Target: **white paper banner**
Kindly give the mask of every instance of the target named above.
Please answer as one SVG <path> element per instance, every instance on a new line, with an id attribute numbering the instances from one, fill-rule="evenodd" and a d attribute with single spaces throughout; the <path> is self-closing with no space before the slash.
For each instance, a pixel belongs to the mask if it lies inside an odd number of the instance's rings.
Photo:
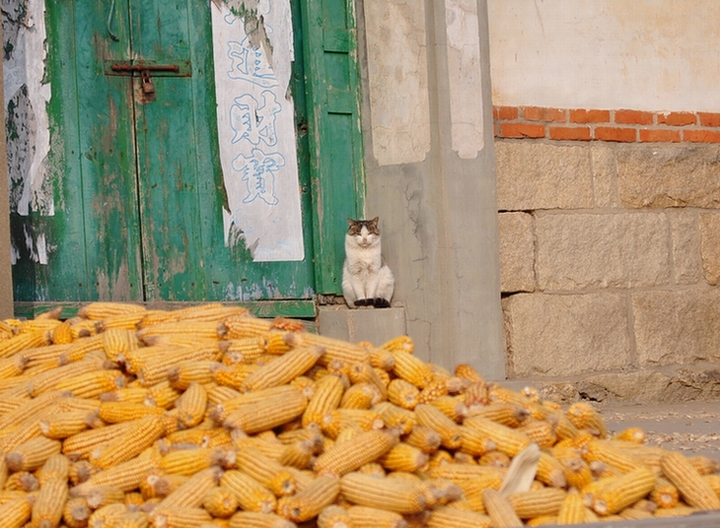
<path id="1" fill-rule="evenodd" d="M 290 97 L 289 86 L 293 56 L 293 34 L 289 1 L 260 0 L 257 10 L 257 20 L 270 42 L 270 47 L 252 44 L 245 30 L 245 21 L 231 13 L 227 5 L 211 2 L 214 59 L 220 156 L 230 211 L 224 218 L 225 242 L 229 247 L 243 240 L 256 262 L 304 260 L 304 248 L 299 179 L 298 175 L 293 102 Z"/>

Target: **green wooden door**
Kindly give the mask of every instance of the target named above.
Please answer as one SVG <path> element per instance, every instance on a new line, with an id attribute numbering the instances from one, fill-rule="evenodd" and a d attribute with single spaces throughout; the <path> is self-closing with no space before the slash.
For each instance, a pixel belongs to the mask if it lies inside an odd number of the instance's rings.
<path id="1" fill-rule="evenodd" d="M 85 301 L 99 299 L 125 301 L 277 301 L 266 311 L 300 316 L 312 314 L 316 283 L 312 224 L 319 221 L 311 190 L 317 188 L 317 174 L 311 178 L 310 166 L 320 154 L 317 142 L 307 137 L 303 45 L 298 2 L 292 2 L 296 57 L 288 89 L 295 102 L 294 122 L 298 124 L 297 152 L 304 252 L 302 260 L 257 262 L 244 244 L 227 245 L 222 216 L 227 213 L 228 199 L 218 148 L 210 3 L 197 0 L 76 0 L 47 3 L 49 50 L 48 72 L 53 92 L 50 107 L 52 148 L 49 166 L 57 171 L 55 181 L 56 210 L 53 216 L 14 219 L 15 229 L 41 229 L 55 242 L 46 265 L 20 258 L 14 271 L 16 301 Z M 150 72 L 154 97 L 144 96 L 140 74 L 113 71 L 113 64 L 177 65 L 179 72 Z"/>

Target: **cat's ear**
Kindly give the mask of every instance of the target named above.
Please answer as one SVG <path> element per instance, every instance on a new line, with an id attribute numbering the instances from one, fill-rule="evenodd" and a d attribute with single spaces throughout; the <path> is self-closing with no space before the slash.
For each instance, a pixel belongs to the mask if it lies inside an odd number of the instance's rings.
<path id="1" fill-rule="evenodd" d="M 348 223 L 348 226 L 351 226 L 355 224 L 355 220 L 351 219 L 353 218 L 348 217 L 347 219 Z"/>
<path id="2" fill-rule="evenodd" d="M 371 220 L 370 222 L 374 227 L 378 227 L 379 217 L 377 216 Z"/>

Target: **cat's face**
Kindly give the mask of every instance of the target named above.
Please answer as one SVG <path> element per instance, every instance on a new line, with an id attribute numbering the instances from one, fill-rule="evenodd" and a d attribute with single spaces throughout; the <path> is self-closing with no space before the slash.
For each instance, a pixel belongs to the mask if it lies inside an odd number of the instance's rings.
<path id="1" fill-rule="evenodd" d="M 371 220 L 355 220 L 348 217 L 348 227 L 347 236 L 353 237 L 356 243 L 361 247 L 367 247 L 372 245 L 380 238 L 380 232 L 378 226 L 379 217 L 376 217 Z"/>

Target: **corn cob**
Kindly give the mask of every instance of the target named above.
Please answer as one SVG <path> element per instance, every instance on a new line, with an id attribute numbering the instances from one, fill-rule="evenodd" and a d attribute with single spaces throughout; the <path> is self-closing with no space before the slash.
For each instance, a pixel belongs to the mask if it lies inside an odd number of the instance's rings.
<path id="1" fill-rule="evenodd" d="M 180 449 L 171 451 L 163 456 L 159 462 L 158 467 L 168 473 L 181 475 L 190 476 L 202 470 L 209 469 L 217 459 L 217 453 L 215 449 L 207 448 L 197 448 L 195 449 Z"/>
<path id="2" fill-rule="evenodd" d="M 361 383 L 368 383 L 373 385 L 378 391 L 380 393 L 381 399 L 386 400 L 387 398 L 387 384 L 375 368 L 369 363 L 357 363 L 352 365 L 349 372 L 350 381 L 354 384 Z"/>
<path id="3" fill-rule="evenodd" d="M 292 522 L 277 515 L 272 513 L 263 513 L 243 511 L 239 511 L 232 516 L 229 524 L 229 528 L 295 528 L 296 525 Z"/>
<path id="4" fill-rule="evenodd" d="M 205 384 L 214 381 L 212 369 L 215 365 L 220 365 L 215 361 L 208 360 L 204 361 L 183 361 L 171 368 L 168 372 L 167 376 L 171 386 L 177 390 L 185 391 L 191 383 Z"/>
<path id="5" fill-rule="evenodd" d="M 322 439 L 320 435 L 315 436 L 317 437 L 307 439 L 285 446 L 278 460 L 282 465 L 295 467 L 299 469 L 305 469 L 309 467 L 312 461 L 318 446 L 322 445 Z"/>
<path id="6" fill-rule="evenodd" d="M 73 363 L 46 371 L 35 376 L 28 384 L 28 394 L 34 398 L 46 392 L 68 389 L 56 388 L 62 383 L 67 384 L 68 380 L 80 375 L 91 373 L 97 373 L 103 366 L 104 360 L 85 358 L 84 360 Z"/>
<path id="7" fill-rule="evenodd" d="M 403 335 L 405 336 L 398 336 L 387 341 L 382 344 L 380 348 L 394 353 L 400 351 L 412 354 L 415 348 L 413 339 L 409 336 Z"/>
<path id="8" fill-rule="evenodd" d="M 427 404 L 418 404 L 414 410 L 418 424 L 424 426 L 432 428 L 440 434 L 441 438 L 441 444 L 449 449 L 456 449 L 460 447 L 462 442 L 462 432 L 460 426 L 435 407 Z"/>
<path id="9" fill-rule="evenodd" d="M 671 508 L 677 505 L 679 500 L 679 492 L 676 486 L 666 479 L 662 477 L 657 477 L 655 486 L 651 492 L 649 498 L 658 508 Z"/>
<path id="10" fill-rule="evenodd" d="M 213 380 L 219 385 L 228 387 L 242 391 L 244 380 L 251 374 L 259 370 L 260 366 L 257 362 L 252 364 L 236 363 L 215 365 L 212 369 Z"/>
<path id="11" fill-rule="evenodd" d="M 243 510 L 247 511 L 263 513 L 270 513 L 275 511 L 277 500 L 275 494 L 256 480 L 241 471 L 235 470 L 227 470 L 220 479 L 220 486 L 232 492 L 235 496 L 239 505 Z"/>
<path id="12" fill-rule="evenodd" d="M 378 412 L 387 428 L 398 428 L 403 435 L 410 433 L 416 425 L 417 421 L 415 414 L 408 410 L 395 405 L 390 402 L 381 402 L 373 407 L 372 410 Z"/>
<path id="13" fill-rule="evenodd" d="M 591 470 L 588 464 L 579 456 L 575 457 L 566 456 L 568 457 L 558 458 L 558 460 L 563 469 L 563 473 L 568 486 L 580 489 L 591 482 L 593 478 Z"/>
<path id="14" fill-rule="evenodd" d="M 6 480 L 4 488 L 6 490 L 21 490 L 30 493 L 39 489 L 39 481 L 37 477 L 31 473 L 22 471 L 24 472 L 17 472 L 10 474 Z"/>
<path id="15" fill-rule="evenodd" d="M 31 516 L 32 507 L 29 499 L 26 497 L 24 498 L 17 498 L 0 505 L 0 518 L 3 522 L 3 526 L 6 528 L 22 528 Z"/>
<path id="16" fill-rule="evenodd" d="M 640 444 L 644 443 L 646 437 L 645 432 L 642 428 L 634 426 L 625 429 L 612 436 L 612 440 L 620 440 Z"/>
<path id="17" fill-rule="evenodd" d="M 91 512 L 90 508 L 87 503 L 86 499 L 81 497 L 74 498 L 69 498 L 65 503 L 63 509 L 63 521 L 68 528 L 85 528 L 88 524 L 89 519 Z"/>
<path id="18" fill-rule="evenodd" d="M 471 427 L 459 426 L 458 428 L 461 438 L 461 452 L 472 456 L 473 457 L 481 456 L 489 452 L 497 449 L 497 445 L 493 439 L 485 433 Z"/>
<path id="19" fill-rule="evenodd" d="M 530 418 L 530 419 L 516 429 L 527 436 L 541 448 L 550 448 L 556 443 L 557 437 L 553 425 L 547 421 Z"/>
<path id="20" fill-rule="evenodd" d="M 141 328 L 135 334 L 140 341 L 145 342 L 159 336 L 170 335 L 188 335 L 194 338 L 219 340 L 223 335 L 223 328 L 215 321 L 195 321 L 188 320 L 184 321 L 169 321 Z"/>
<path id="21" fill-rule="evenodd" d="M 394 352 L 393 355 L 395 363 L 392 370 L 395 375 L 422 390 L 431 383 L 434 377 L 433 373 L 428 364 L 415 356 L 404 352 Z"/>
<path id="22" fill-rule="evenodd" d="M 266 338 L 262 337 L 251 337 L 247 338 L 223 341 L 219 344 L 223 354 L 221 362 L 225 364 L 240 363 L 244 363 L 248 364 L 255 361 L 266 352 Z M 282 334 L 276 334 L 279 336 Z"/>
<path id="23" fill-rule="evenodd" d="M 585 506 L 582 497 L 578 491 L 573 488 L 566 495 L 557 513 L 557 524 L 561 525 L 576 524 L 580 524 L 584 522 L 585 518 Z"/>
<path id="24" fill-rule="evenodd" d="M 296 348 L 272 361 L 251 374 L 243 381 L 242 386 L 245 391 L 255 391 L 271 387 L 283 385 L 304 373 L 312 367 L 324 353 L 323 347 L 313 346 L 315 347 L 306 347 Z"/>
<path id="25" fill-rule="evenodd" d="M 166 409 L 172 406 L 179 397 L 181 393 L 170 386 L 169 381 L 164 380 L 147 388 L 148 392 L 147 396 L 144 402 L 145 404 L 160 407 Z"/>
<path id="26" fill-rule="evenodd" d="M 25 350 L 44 346 L 49 344 L 49 338 L 47 332 L 43 330 L 32 332 L 24 333 L 3 341 L 0 341 L 0 358 L 6 358 Z"/>
<path id="27" fill-rule="evenodd" d="M 217 405 L 224 402 L 243 395 L 234 389 L 214 383 L 216 384 L 209 384 L 205 385 L 206 391 L 208 395 L 208 402 L 213 405 Z"/>
<path id="28" fill-rule="evenodd" d="M 438 433 L 429 427 L 415 425 L 412 430 L 404 439 L 406 443 L 420 449 L 423 453 L 432 454 L 440 447 L 442 439 Z"/>
<path id="29" fill-rule="evenodd" d="M 287 335 L 286 342 L 293 348 L 315 347 L 317 346 L 324 347 L 325 352 L 317 362 L 322 365 L 327 365 L 334 360 L 339 360 L 349 365 L 369 362 L 369 354 L 365 348 L 341 340 L 307 332 L 293 333 Z"/>
<path id="30" fill-rule="evenodd" d="M 284 517 L 295 522 L 301 522 L 308 521 L 318 516 L 321 511 L 335 501 L 340 492 L 340 483 L 338 478 L 329 475 L 317 477 L 308 487 L 292 496 L 282 498 L 278 504 L 278 512 Z"/>
<path id="31" fill-rule="evenodd" d="M 101 470 L 86 460 L 79 460 L 76 462 L 72 462 L 69 468 L 69 479 L 72 484 L 77 485 L 81 484 L 89 479 L 94 474 Z"/>
<path id="32" fill-rule="evenodd" d="M 153 525 L 159 528 L 190 528 L 199 526 L 204 523 L 208 523 L 212 521 L 211 515 L 205 510 L 199 507 L 180 507 L 176 506 L 170 507 L 162 506 L 162 503 L 155 508 L 150 515 Z"/>
<path id="33" fill-rule="evenodd" d="M 53 357 L 57 357 L 59 366 L 79 361 L 86 357 L 90 353 L 103 350 L 103 335 L 94 335 L 94 336 L 75 341 L 70 345 L 60 346 L 56 346 L 54 350 L 50 347 L 45 347 L 36 350 L 41 351 L 50 352 Z M 36 358 L 31 358 L 32 361 Z"/>
<path id="34" fill-rule="evenodd" d="M 261 337 L 272 330 L 272 321 L 254 317 L 248 314 L 235 315 L 225 318 L 221 324 L 222 334 L 225 339 L 241 339 L 251 337 Z"/>
<path id="35" fill-rule="evenodd" d="M 421 486 L 412 484 L 395 479 L 378 478 L 351 471 L 341 478 L 341 492 L 346 499 L 357 505 L 384 509 L 402 514 L 418 513 L 425 509 L 427 502 Z"/>
<path id="36" fill-rule="evenodd" d="M 146 308 L 140 305 L 135 304 L 111 302 L 93 302 L 80 308 L 78 312 L 78 316 L 86 319 L 97 320 L 101 320 L 109 317 L 133 313 L 142 313 L 146 312 Z"/>
<path id="37" fill-rule="evenodd" d="M 90 508 L 94 510 L 99 509 L 105 506 L 116 503 L 120 503 L 124 504 L 125 494 L 121 489 L 111 486 L 95 486 L 88 488 L 84 488 L 80 490 L 73 488 L 73 496 L 81 496 L 85 498 Z"/>
<path id="38" fill-rule="evenodd" d="M 327 375 L 316 382 L 316 389 L 313 395 L 309 400 L 306 408 L 302 416 L 302 426 L 307 428 L 309 424 L 319 424 L 327 413 L 337 408 L 342 400 L 344 388 L 341 377 L 334 375 Z"/>
<path id="39" fill-rule="evenodd" d="M 513 429 L 493 421 L 478 417 L 473 417 L 465 420 L 463 425 L 477 430 L 485 434 L 494 441 L 498 449 L 512 457 L 516 455 L 530 445 L 531 441 L 526 435 Z"/>
<path id="40" fill-rule="evenodd" d="M 615 447 L 611 444 L 604 441 L 594 440 L 587 443 L 587 448 L 582 457 L 589 462 L 599 461 L 612 466 L 625 473 L 642 466 L 641 462 L 628 453 Z"/>
<path id="41" fill-rule="evenodd" d="M 264 335 L 264 352 L 271 355 L 282 355 L 293 349 L 288 342 L 292 342 L 292 338 L 289 338 L 288 332 L 275 331 L 271 331 Z"/>
<path id="42" fill-rule="evenodd" d="M 186 427 L 193 427 L 197 425 L 202 421 L 206 411 L 207 403 L 207 394 L 204 388 L 198 383 L 192 381 L 185 391 L 175 402 L 175 407 L 178 412 L 178 417 L 181 423 Z"/>
<path id="43" fill-rule="evenodd" d="M 72 392 L 74 396 L 82 398 L 94 398 L 105 392 L 109 392 L 118 388 L 122 388 L 126 382 L 125 375 L 119 370 L 105 370 L 101 371 L 93 371 L 71 377 L 60 381 L 55 387 L 56 390 L 67 390 Z M 74 364 L 77 365 L 85 362 L 81 362 Z"/>
<path id="44" fill-rule="evenodd" d="M 193 475 L 163 499 L 158 505 L 158 509 L 196 508 L 200 507 L 207 492 L 212 488 L 218 485 L 223 473 L 222 470 L 216 467 L 211 467 Z"/>
<path id="45" fill-rule="evenodd" d="M 69 473 L 69 465 L 70 463 L 67 457 L 59 453 L 57 453 L 48 458 L 38 472 L 37 476 L 41 486 L 48 480 L 52 478 L 60 478 L 67 482 Z"/>
<path id="46" fill-rule="evenodd" d="M 720 509 L 720 497 L 715 493 L 710 485 L 681 453 L 670 452 L 661 458 L 660 465 L 663 473 L 678 489 L 682 497 L 689 505 L 699 509 L 709 510 Z"/>
<path id="47" fill-rule="evenodd" d="M 373 384 L 361 382 L 349 387 L 344 393 L 340 404 L 340 408 L 349 409 L 368 409 L 381 400 L 381 394 Z"/>
<path id="48" fill-rule="evenodd" d="M 84 457 L 87 458 L 92 451 L 101 445 L 121 437 L 128 429 L 133 422 L 126 422 L 111 425 L 78 433 L 66 438 L 63 443 L 62 452 L 67 455 L 72 455 L 80 458 Z"/>
<path id="49" fill-rule="evenodd" d="M 256 449 L 250 448 L 245 448 L 237 452 L 236 461 L 237 468 L 271 490 L 275 495 L 279 497 L 292 494 L 295 489 L 295 481 L 292 475 L 278 462 L 264 455 Z"/>
<path id="50" fill-rule="evenodd" d="M 542 489 L 519 492 L 508 495 L 507 498 L 517 516 L 523 519 L 528 519 L 536 517 L 545 516 L 557 515 L 566 496 L 566 492 L 562 489 L 550 488 L 542 488 Z"/>
<path id="51" fill-rule="evenodd" d="M 337 443 L 324 451 L 316 460 L 313 469 L 319 475 L 328 474 L 340 476 L 357 469 L 367 463 L 372 462 L 390 451 L 397 442 L 397 435 L 390 431 L 380 430 L 362 432 L 353 438 L 341 443 Z"/>
<path id="52" fill-rule="evenodd" d="M 111 333 L 116 330 L 123 332 L 132 332 L 133 335 L 142 319 L 146 316 L 146 312 L 139 312 L 135 313 L 120 314 L 107 317 L 95 323 L 95 329 L 98 334 L 100 333 L 104 334 Z"/>
<path id="53" fill-rule="evenodd" d="M 90 476 L 83 482 L 73 488 L 73 493 L 85 493 L 95 487 L 110 486 L 125 492 L 138 488 L 143 480 L 158 464 L 157 456 L 150 449 L 136 457 L 106 469 L 98 471 Z"/>
<path id="54" fill-rule="evenodd" d="M 227 518 L 231 516 L 237 510 L 239 505 L 236 495 L 230 490 L 221 486 L 217 486 L 212 488 L 208 491 L 203 499 L 203 507 L 212 517 Z"/>
<path id="55" fill-rule="evenodd" d="M 43 437 L 42 435 L 19 445 L 5 456 L 5 461 L 8 468 L 12 471 L 31 471 L 40 467 L 53 455 L 60 453 L 61 445 L 59 441 Z"/>
<path id="56" fill-rule="evenodd" d="M 223 422 L 224 426 L 230 428 L 236 428 L 250 434 L 273 428 L 286 423 L 302 415 L 307 405 L 307 398 L 300 390 L 296 389 L 282 396 L 270 398 L 263 401 L 242 406 L 229 414 Z"/>
<path id="57" fill-rule="evenodd" d="M 90 460 L 99 467 L 104 469 L 130 459 L 137 455 L 149 447 L 164 434 L 165 426 L 160 416 L 150 415 L 131 422 L 129 427 L 119 437 L 91 453 Z"/>
<path id="58" fill-rule="evenodd" d="M 169 371 L 181 361 L 201 361 L 205 360 L 218 361 L 222 354 L 219 348 L 211 346 L 204 347 L 181 349 L 172 349 L 164 353 L 151 355 L 140 367 L 137 371 L 137 375 L 142 385 L 148 387 L 156 384 L 166 379 Z"/>
<path id="59" fill-rule="evenodd" d="M 459 423 L 469 415 L 468 407 L 462 402 L 451 396 L 441 396 L 430 402 L 430 405 L 437 408 L 452 420 Z"/>
<path id="60" fill-rule="evenodd" d="M 142 511 L 130 511 L 117 520 L 114 525 L 114 528 L 148 528 L 150 520 L 148 514 Z"/>
<path id="61" fill-rule="evenodd" d="M 32 509 L 31 520 L 31 525 L 40 528 L 49 528 L 58 526 L 62 518 L 63 510 L 68 494 L 68 488 L 66 479 L 58 478 L 52 478 L 45 482 L 41 487 Z"/>
<path id="62" fill-rule="evenodd" d="M 653 472 L 646 467 L 642 466 L 615 479 L 602 488 L 594 495 L 592 507 L 595 512 L 601 515 L 610 515 L 618 512 L 649 494 L 655 485 L 655 476 Z"/>
<path id="63" fill-rule="evenodd" d="M 323 509 L 317 517 L 317 528 L 350 528 L 352 525 L 352 520 L 347 510 L 335 504 L 331 504 Z"/>
<path id="64" fill-rule="evenodd" d="M 655 512 L 655 518 L 667 518 L 686 517 L 693 514 L 697 513 L 702 510 L 689 506 L 685 504 L 680 504 L 672 508 L 660 509 Z"/>
<path id="65" fill-rule="evenodd" d="M 160 415 L 164 413 L 164 409 L 157 407 L 145 405 L 141 403 L 119 402 L 103 402 L 98 411 L 98 417 L 106 423 L 118 423 L 136 420 L 148 415 Z"/>
<path id="66" fill-rule="evenodd" d="M 603 421 L 596 409 L 586 402 L 576 402 L 569 407 L 567 411 L 567 415 L 571 422 L 579 429 L 585 429 L 590 431 L 601 438 L 607 438 L 607 431 Z"/>
<path id="67" fill-rule="evenodd" d="M 696 455 L 688 458 L 688 460 L 695 469 L 702 475 L 708 475 L 716 473 L 720 470 L 720 463 L 716 459 L 705 456 L 700 455 Z"/>
<path id="68" fill-rule="evenodd" d="M 495 489 L 489 488 L 482 491 L 483 500 L 486 510 L 495 527 L 522 527 L 523 524 L 513 510 L 508 500 L 504 497 Z"/>
<path id="69" fill-rule="evenodd" d="M 419 471 L 426 467 L 429 462 L 429 456 L 416 447 L 410 445 L 404 442 L 398 442 L 389 452 L 378 459 L 381 464 L 390 471 L 404 471 L 412 473 Z"/>
<path id="70" fill-rule="evenodd" d="M 29 361 L 26 357 L 19 355 L 0 360 L 0 379 L 5 379 L 20 376 L 25 368 Z"/>
<path id="71" fill-rule="evenodd" d="M 490 528 L 494 526 L 492 520 L 489 516 L 475 512 L 446 506 L 433 509 L 431 514 L 426 523 L 427 528 L 462 528 L 467 527 Z"/>

